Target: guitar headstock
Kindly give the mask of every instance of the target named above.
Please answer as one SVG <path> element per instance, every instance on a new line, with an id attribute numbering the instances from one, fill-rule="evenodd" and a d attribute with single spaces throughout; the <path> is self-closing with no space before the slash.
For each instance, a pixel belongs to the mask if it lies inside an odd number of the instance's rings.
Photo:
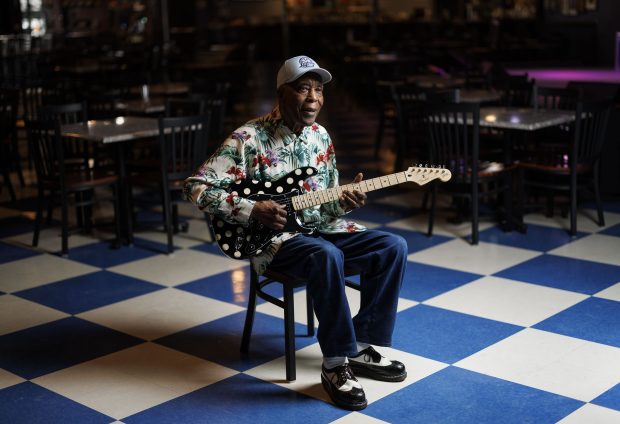
<path id="1" fill-rule="evenodd" d="M 420 185 L 423 185 L 435 179 L 440 179 L 443 183 L 451 179 L 451 172 L 447 169 L 442 167 L 436 166 L 427 167 L 419 166 L 414 166 L 408 168 L 405 174 L 407 181 L 415 182 Z"/>

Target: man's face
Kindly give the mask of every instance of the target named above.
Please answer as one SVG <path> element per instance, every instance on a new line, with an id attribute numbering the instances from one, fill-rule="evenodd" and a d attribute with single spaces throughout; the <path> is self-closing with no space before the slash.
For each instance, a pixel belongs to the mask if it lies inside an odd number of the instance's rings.
<path id="1" fill-rule="evenodd" d="M 311 73 L 307 73 L 295 81 L 281 86 L 279 92 L 279 105 L 281 114 L 286 124 L 292 131 L 296 133 L 300 132 L 303 127 L 312 125 L 315 121 L 323 104 L 323 84 L 321 79 L 317 74 Z"/>

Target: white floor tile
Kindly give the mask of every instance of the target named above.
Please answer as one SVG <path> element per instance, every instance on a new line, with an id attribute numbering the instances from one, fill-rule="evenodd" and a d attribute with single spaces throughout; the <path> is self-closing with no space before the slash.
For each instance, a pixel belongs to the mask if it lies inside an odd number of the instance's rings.
<path id="1" fill-rule="evenodd" d="M 61 311 L 11 295 L 0 296 L 0 336 L 6 334 L 49 322 L 54 321 L 69 316 L 69 315 Z"/>
<path id="2" fill-rule="evenodd" d="M 548 252 L 549 253 L 555 255 L 598 262 L 620 266 L 620 237 L 611 236 L 600 234 L 593 234 L 559 247 Z M 620 279 L 620 275 L 617 277 Z"/>
<path id="3" fill-rule="evenodd" d="M 76 316 L 146 340 L 152 340 L 245 310 L 239 306 L 176 289 L 168 288 L 88 311 Z"/>
<path id="4" fill-rule="evenodd" d="M 605 345 L 534 329 L 526 329 L 454 364 L 459 367 L 587 402 L 595 398 L 620 382 L 620 348 Z"/>
<path id="5" fill-rule="evenodd" d="M 296 351 L 296 363 L 297 379 L 291 383 L 285 381 L 285 358 L 282 357 L 247 371 L 245 373 L 260 379 L 274 383 L 286 388 L 300 392 L 315 398 L 330 402 L 329 398 L 322 386 L 320 377 L 322 360 L 322 356 L 318 343 Z M 378 350 L 386 357 L 403 362 L 407 368 L 408 376 L 403 382 L 395 383 L 382 382 L 360 377 L 359 381 L 363 386 L 369 404 L 397 391 L 445 368 L 447 364 L 435 361 L 405 352 L 389 348 L 382 347 Z"/>
<path id="6" fill-rule="evenodd" d="M 31 381 L 37 384 L 112 417 L 120 419 L 235 375 L 237 372 L 214 363 L 155 344 L 146 343 L 37 378 Z"/>
<path id="7" fill-rule="evenodd" d="M 533 251 L 490 243 L 481 242 L 477 245 L 472 245 L 463 239 L 455 239 L 409 255 L 407 260 L 479 274 L 489 275 L 528 260 L 541 254 Z"/>
<path id="8" fill-rule="evenodd" d="M 602 291 L 595 294 L 594 296 L 611 300 L 618 301 L 620 302 L 620 282 Z M 620 280 L 620 275 L 619 278 Z"/>
<path id="9" fill-rule="evenodd" d="M 26 380 L 1 368 L 0 369 L 0 390 L 26 381 Z"/>
<path id="10" fill-rule="evenodd" d="M 557 289 L 495 277 L 483 277 L 483 278 L 440 295 L 423 303 L 433 306 L 473 315 L 522 326 L 531 326 L 589 297 L 585 295 Z"/>
<path id="11" fill-rule="evenodd" d="M 113 267 L 108 270 L 121 274 L 172 287 L 195 280 L 242 267 L 247 265 L 246 261 L 231 260 L 223 255 L 216 255 L 188 249 L 182 249 L 170 255 L 159 255 Z"/>
<path id="12" fill-rule="evenodd" d="M 52 228 L 44 228 L 40 233 L 37 249 L 51 253 L 56 253 L 60 252 L 62 248 L 61 241 L 61 232 L 59 227 Z M 69 249 L 96 243 L 102 241 L 94 236 L 78 234 L 73 234 L 68 237 L 68 243 Z M 29 232 L 9 237 L 5 239 L 12 242 L 16 242 L 28 247 L 32 247 L 32 232 Z"/>
<path id="13" fill-rule="evenodd" d="M 302 324 L 307 324 L 306 307 L 306 290 L 302 290 L 294 293 L 294 301 L 295 321 Z M 349 306 L 352 316 L 355 316 L 359 310 L 360 306 L 360 292 L 347 286 L 345 289 Z M 283 318 L 283 309 L 270 303 L 266 302 L 257 306 L 257 311 L 262 313 L 280 318 Z M 399 312 L 419 304 L 417 302 L 407 299 L 399 298 L 398 308 L 397 309 Z M 318 321 L 315 315 L 315 325 L 317 325 Z"/>
<path id="14" fill-rule="evenodd" d="M 609 227 L 620 223 L 620 214 L 608 212 L 604 212 L 605 224 L 604 228 L 597 225 L 598 220 L 596 210 L 592 209 L 588 209 L 578 208 L 577 219 L 577 231 L 594 233 L 601 231 Z M 564 229 L 567 231 L 570 229 L 570 216 L 562 217 L 559 210 L 556 210 L 553 217 L 547 217 L 542 213 L 533 213 L 525 215 L 524 220 L 526 224 L 534 224 Z"/>
<path id="15" fill-rule="evenodd" d="M 49 283 L 90 273 L 101 270 L 98 268 L 48 254 L 43 254 L 11 262 L 0 264 L 0 290 L 8 293 L 27 289 L 40 286 Z"/>
<path id="16" fill-rule="evenodd" d="M 585 404 L 585 405 L 558 422 L 557 424 L 615 424 L 620 423 L 620 411 L 618 411 L 592 404 Z"/>
<path id="17" fill-rule="evenodd" d="M 379 424 L 386 423 L 388 422 L 357 412 L 352 412 L 337 420 L 331 422 L 331 424 Z"/>

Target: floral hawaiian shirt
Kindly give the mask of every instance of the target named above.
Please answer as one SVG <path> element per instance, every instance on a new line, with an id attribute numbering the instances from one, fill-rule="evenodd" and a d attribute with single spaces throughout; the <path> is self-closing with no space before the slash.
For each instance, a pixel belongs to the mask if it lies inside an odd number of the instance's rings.
<path id="1" fill-rule="evenodd" d="M 327 131 L 320 124 L 304 127 L 299 136 L 292 132 L 284 123 L 277 106 L 271 113 L 248 122 L 233 132 L 218 149 L 185 183 L 184 190 L 185 197 L 197 205 L 201 210 L 232 223 L 244 224 L 248 222 L 255 201 L 238 196 L 236 192 L 229 192 L 228 188 L 236 181 L 248 178 L 263 181 L 274 181 L 300 167 L 311 166 L 318 170 L 317 174 L 307 179 L 303 189 L 313 191 L 339 186 L 334 147 Z M 340 233 L 364 231 L 364 226 L 341 218 L 345 213 L 338 200 L 302 210 L 302 219 L 305 224 L 314 226 L 320 233 Z M 260 254 L 252 257 L 251 261 L 257 273 L 262 274 L 283 242 L 296 234 L 284 233 L 274 238 L 273 243 Z"/>

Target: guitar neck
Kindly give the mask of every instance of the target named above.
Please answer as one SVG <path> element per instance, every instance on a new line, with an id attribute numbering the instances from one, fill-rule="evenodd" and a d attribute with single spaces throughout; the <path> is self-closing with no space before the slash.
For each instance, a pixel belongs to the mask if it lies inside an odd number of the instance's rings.
<path id="1" fill-rule="evenodd" d="M 407 182 L 406 172 L 400 172 L 362 181 L 358 183 L 354 183 L 327 189 L 309 192 L 292 197 L 292 205 L 295 210 L 299 210 L 308 208 L 331 202 L 339 199 L 343 191 L 352 191 L 356 190 L 364 193 L 389 187 Z"/>

